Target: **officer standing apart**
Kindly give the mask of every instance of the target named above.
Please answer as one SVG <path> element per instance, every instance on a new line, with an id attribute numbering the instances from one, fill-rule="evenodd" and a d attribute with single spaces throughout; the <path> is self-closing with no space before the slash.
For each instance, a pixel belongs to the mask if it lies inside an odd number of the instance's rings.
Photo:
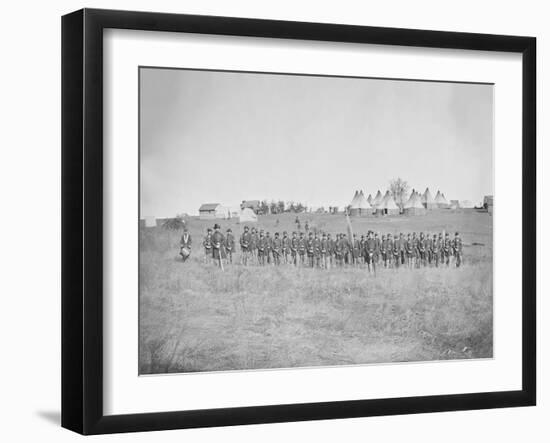
<path id="1" fill-rule="evenodd" d="M 223 267 L 222 261 L 225 257 L 224 250 L 223 252 L 225 239 L 223 235 L 220 230 L 221 228 L 219 224 L 214 224 L 214 232 L 212 235 L 212 257 L 215 263 L 221 267 Z"/>
<path id="2" fill-rule="evenodd" d="M 191 236 L 188 231 L 187 227 L 184 227 L 183 234 L 180 241 L 180 257 L 181 255 L 184 262 L 189 258 L 191 252 L 191 248 L 192 242 Z"/>

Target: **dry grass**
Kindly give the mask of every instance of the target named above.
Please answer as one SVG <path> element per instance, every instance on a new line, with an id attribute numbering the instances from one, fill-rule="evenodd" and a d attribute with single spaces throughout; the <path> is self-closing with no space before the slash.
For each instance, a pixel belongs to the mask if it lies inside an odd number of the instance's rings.
<path id="1" fill-rule="evenodd" d="M 364 269 L 336 269 L 328 271 L 291 267 L 245 267 L 235 264 L 227 267 L 224 273 L 214 266 L 202 264 L 201 233 L 209 223 L 194 219 L 188 222 L 195 244 L 192 256 L 185 264 L 177 258 L 179 234 L 157 228 L 141 228 L 140 275 L 140 374 L 270 368 L 492 357 L 492 220 L 486 213 L 434 214 L 424 217 L 373 220 L 363 219 L 354 221 L 354 227 L 358 233 L 371 229 L 394 233 L 400 230 L 460 230 L 466 244 L 465 251 L 466 265 L 460 268 L 382 269 L 374 277 Z M 311 224 L 338 233 L 346 228 L 342 216 L 311 216 Z M 294 216 L 272 216 L 261 219 L 260 226 L 272 230 L 293 230 Z M 233 230 L 237 235 L 241 229 L 236 225 Z M 470 246 L 483 242 L 486 246 Z"/>

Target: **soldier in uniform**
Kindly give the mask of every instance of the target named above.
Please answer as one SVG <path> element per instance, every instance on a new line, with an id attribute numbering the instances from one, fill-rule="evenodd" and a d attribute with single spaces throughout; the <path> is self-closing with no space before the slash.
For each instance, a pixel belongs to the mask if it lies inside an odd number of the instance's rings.
<path id="1" fill-rule="evenodd" d="M 364 263 L 366 263 L 365 258 L 365 241 L 366 243 L 365 235 L 361 235 L 359 243 L 359 260 Z"/>
<path id="2" fill-rule="evenodd" d="M 376 244 L 372 231 L 369 230 L 367 234 L 366 244 L 365 251 L 365 259 L 369 272 L 376 271 L 376 264 L 374 259 L 374 255 L 376 247 Z"/>
<path id="3" fill-rule="evenodd" d="M 344 262 L 344 247 L 343 234 L 337 234 L 334 249 L 335 262 L 337 266 L 342 267 Z"/>
<path id="4" fill-rule="evenodd" d="M 419 244 L 416 232 L 413 232 L 412 239 L 413 251 L 413 255 L 414 267 L 419 267 Z"/>
<path id="5" fill-rule="evenodd" d="M 395 269 L 399 268 L 400 262 L 400 241 L 396 233 L 395 238 L 393 244 L 393 261 Z"/>
<path id="6" fill-rule="evenodd" d="M 426 266 L 426 240 L 423 232 L 420 232 L 420 236 L 418 242 L 419 258 L 422 266 Z"/>
<path id="7" fill-rule="evenodd" d="M 265 257 L 266 255 L 267 264 L 271 264 L 272 262 L 272 239 L 268 230 L 266 233 L 266 252 Z"/>
<path id="8" fill-rule="evenodd" d="M 330 233 L 328 233 L 327 236 L 327 253 L 328 267 L 329 269 L 333 267 L 334 263 L 334 260 L 335 242 L 332 238 Z"/>
<path id="9" fill-rule="evenodd" d="M 436 234 L 434 234 L 432 240 L 431 245 L 431 250 L 432 262 L 434 263 L 435 267 L 439 267 L 440 253 L 441 245 Z"/>
<path id="10" fill-rule="evenodd" d="M 182 257 L 183 261 L 186 261 L 189 257 L 191 252 L 192 240 L 187 227 L 184 227 L 183 232 L 183 234 L 180 240 L 180 251 L 179 255 Z"/>
<path id="11" fill-rule="evenodd" d="M 328 250 L 329 250 L 327 237 L 326 233 L 323 232 L 321 239 L 320 246 L 320 252 L 321 268 L 325 269 L 329 269 L 328 260 Z"/>
<path id="12" fill-rule="evenodd" d="M 224 250 L 224 244 L 225 240 L 223 235 L 220 230 L 221 228 L 219 224 L 214 224 L 214 231 L 212 235 L 212 257 L 215 263 L 222 267 L 222 261 L 225 257 Z"/>
<path id="13" fill-rule="evenodd" d="M 260 266 L 264 266 L 266 264 L 267 246 L 267 240 L 264 234 L 263 230 L 261 230 L 259 236 L 257 246 L 257 255 Z"/>
<path id="14" fill-rule="evenodd" d="M 225 252 L 227 259 L 230 264 L 232 264 L 232 256 L 235 251 L 235 239 L 233 234 L 231 228 L 226 229 L 226 235 L 224 245 Z"/>
<path id="15" fill-rule="evenodd" d="M 298 264 L 298 256 L 299 242 L 296 231 L 295 230 L 292 234 L 292 238 L 290 244 L 291 256 L 292 262 L 296 267 Z"/>
<path id="16" fill-rule="evenodd" d="M 352 251 L 352 248 L 349 240 L 346 235 L 347 234 L 340 234 L 342 235 L 343 245 L 343 250 L 344 262 L 345 264 L 349 264 L 351 260 L 350 259 L 350 255 Z"/>
<path id="17" fill-rule="evenodd" d="M 259 262 L 258 257 L 258 251 L 257 247 L 259 239 L 259 234 L 256 228 L 252 227 L 250 231 L 250 244 L 249 248 L 250 252 L 250 255 L 253 260 L 258 263 Z"/>
<path id="18" fill-rule="evenodd" d="M 445 233 L 445 238 L 443 244 L 443 248 L 444 262 L 448 267 L 450 263 L 450 256 L 452 252 L 451 250 L 452 248 L 452 243 L 449 236 L 449 233 Z"/>
<path id="19" fill-rule="evenodd" d="M 300 232 L 298 243 L 298 251 L 300 267 L 305 265 L 306 243 L 306 239 L 304 237 L 304 233 Z"/>
<path id="20" fill-rule="evenodd" d="M 313 251 L 314 255 L 315 267 L 321 267 L 321 240 L 319 237 L 317 232 L 315 232 L 313 242 Z"/>
<path id="21" fill-rule="evenodd" d="M 291 240 L 288 236 L 286 231 L 283 232 L 282 245 L 282 253 L 285 265 L 289 263 L 289 257 L 291 250 Z"/>
<path id="22" fill-rule="evenodd" d="M 394 242 L 393 238 L 391 234 L 387 234 L 387 238 L 386 236 L 387 242 L 386 254 L 387 260 L 387 267 L 392 267 L 393 265 L 393 256 Z"/>
<path id="23" fill-rule="evenodd" d="M 388 245 L 387 240 L 385 235 L 382 235 L 381 239 L 380 248 L 380 254 L 382 261 L 383 264 L 386 269 L 387 266 L 387 247 Z"/>
<path id="24" fill-rule="evenodd" d="M 441 231 L 438 236 L 438 239 L 440 251 L 440 263 L 443 264 L 445 260 L 444 247 L 444 241 Z"/>
<path id="25" fill-rule="evenodd" d="M 456 267 L 460 267 L 462 263 L 462 241 L 460 237 L 458 232 L 455 232 L 455 236 L 453 242 L 453 248 L 455 259 L 455 263 Z"/>
<path id="26" fill-rule="evenodd" d="M 405 243 L 405 239 L 403 233 L 400 233 L 399 238 L 399 256 L 400 264 L 403 265 L 405 264 L 406 260 L 405 261 L 406 255 L 405 249 L 406 244 Z"/>
<path id="27" fill-rule="evenodd" d="M 273 264 L 277 266 L 280 265 L 281 260 L 282 248 L 282 242 L 280 238 L 279 237 L 279 233 L 277 232 L 276 231 L 274 239 L 272 241 L 271 248 L 273 259 Z"/>
<path id="28" fill-rule="evenodd" d="M 409 234 L 408 232 L 407 237 L 405 244 L 405 251 L 407 259 L 407 264 L 408 268 L 412 268 L 413 266 L 414 255 L 413 248 L 413 243 L 410 232 Z"/>
<path id="29" fill-rule="evenodd" d="M 248 261 L 251 255 L 251 236 L 248 226 L 244 226 L 244 231 L 241 235 L 240 239 L 241 257 L 241 261 L 244 266 L 248 266 Z"/>
<path id="30" fill-rule="evenodd" d="M 432 238 L 427 232 L 425 236 L 426 245 L 426 249 L 427 261 L 428 265 L 431 265 L 433 258 L 432 251 L 433 247 L 433 243 Z"/>
<path id="31" fill-rule="evenodd" d="M 351 244 L 352 248 L 351 253 L 352 264 L 356 267 L 359 263 L 360 243 L 355 233 L 354 232 Z"/>
<path id="32" fill-rule="evenodd" d="M 314 244 L 313 233 L 309 232 L 308 238 L 306 242 L 306 246 L 308 261 L 308 266 L 310 267 L 314 267 Z"/>
<path id="33" fill-rule="evenodd" d="M 380 261 L 380 260 L 381 240 L 380 240 L 378 232 L 377 231 L 374 235 L 375 245 L 375 250 L 374 259 L 376 264 L 378 265 Z"/>
<path id="34" fill-rule="evenodd" d="M 203 240 L 203 245 L 205 254 L 204 261 L 205 264 L 209 263 L 212 257 L 212 229 L 208 227 L 207 232 L 207 233 L 204 239 Z"/>

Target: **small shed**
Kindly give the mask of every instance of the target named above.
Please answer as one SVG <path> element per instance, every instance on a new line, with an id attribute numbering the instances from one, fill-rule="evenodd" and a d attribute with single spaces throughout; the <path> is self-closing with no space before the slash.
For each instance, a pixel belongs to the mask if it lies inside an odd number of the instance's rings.
<path id="1" fill-rule="evenodd" d="M 227 217 L 227 211 L 221 204 L 217 203 L 205 203 L 200 206 L 199 211 L 199 218 L 202 220 L 218 219 L 222 219 Z"/>

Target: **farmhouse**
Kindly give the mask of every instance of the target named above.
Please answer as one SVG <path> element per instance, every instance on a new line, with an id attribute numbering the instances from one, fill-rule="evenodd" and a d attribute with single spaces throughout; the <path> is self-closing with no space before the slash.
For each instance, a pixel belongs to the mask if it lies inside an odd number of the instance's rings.
<path id="1" fill-rule="evenodd" d="M 199 211 L 199 217 L 201 220 L 205 220 L 223 218 L 227 218 L 227 210 L 221 204 L 217 203 L 205 203 L 200 206 Z"/>

